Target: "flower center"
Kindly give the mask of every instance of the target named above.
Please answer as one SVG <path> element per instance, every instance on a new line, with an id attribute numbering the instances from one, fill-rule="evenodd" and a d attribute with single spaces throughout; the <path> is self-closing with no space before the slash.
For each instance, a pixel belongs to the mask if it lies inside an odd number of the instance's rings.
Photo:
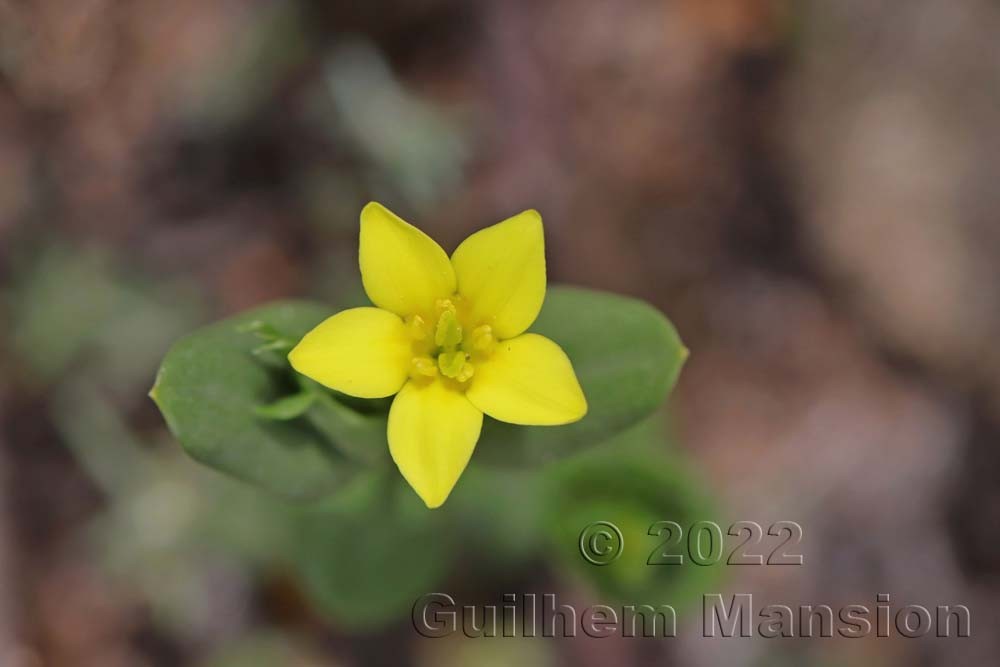
<path id="1" fill-rule="evenodd" d="M 435 322 L 432 328 L 419 314 L 407 318 L 406 324 L 414 343 L 414 356 L 411 361 L 411 376 L 431 378 L 439 374 L 463 384 L 468 382 L 475 373 L 474 359 L 488 357 L 496 343 L 490 325 L 480 325 L 467 332 L 454 299 L 440 299 L 435 306 Z"/>

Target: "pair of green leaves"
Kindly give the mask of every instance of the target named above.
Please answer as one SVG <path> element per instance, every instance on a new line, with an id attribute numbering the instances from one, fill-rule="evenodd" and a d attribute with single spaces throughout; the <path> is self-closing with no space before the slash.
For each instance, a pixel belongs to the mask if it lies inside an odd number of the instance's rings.
<path id="1" fill-rule="evenodd" d="M 282 358 L 288 346 L 333 312 L 332 308 L 311 302 L 289 301 L 268 305 L 201 329 L 178 342 L 166 356 L 151 394 L 174 434 L 194 460 L 292 499 L 315 500 L 335 494 L 362 469 L 384 464 L 387 459 L 385 428 L 387 402 L 362 402 L 329 392 L 291 371 Z M 561 427 L 518 427 L 487 420 L 472 462 L 517 465 L 550 462 L 612 437 L 653 413 L 662 403 L 676 379 L 687 353 L 674 329 L 659 312 L 640 301 L 592 291 L 552 287 L 533 330 L 558 342 L 570 357 L 589 402 L 589 414 L 578 423 Z"/>
<path id="2" fill-rule="evenodd" d="M 483 563 L 508 567 L 549 552 L 571 572 L 589 578 L 610 595 L 623 594 L 677 573 L 641 568 L 642 581 L 621 580 L 618 568 L 601 569 L 577 562 L 574 531 L 605 514 L 627 525 L 676 509 L 691 514 L 686 491 L 675 488 L 657 466 L 641 463 L 648 455 L 629 451 L 628 442 L 658 442 L 658 428 L 635 427 L 663 405 L 687 354 L 671 324 L 658 312 L 640 301 L 584 290 L 552 287 L 533 329 L 559 343 L 571 359 L 589 402 L 589 414 L 577 424 L 560 427 L 515 427 L 487 419 L 470 470 L 447 506 L 428 513 L 404 485 L 390 462 L 386 440 L 386 417 L 391 400 L 364 401 L 336 394 L 293 372 L 283 357 L 301 336 L 335 311 L 326 305 L 296 301 L 274 303 L 198 330 L 176 343 L 165 358 L 151 393 L 173 433 L 192 458 L 219 471 L 307 504 L 297 509 L 287 506 L 288 524 L 297 540 L 286 549 L 314 601 L 330 615 L 352 625 L 377 626 L 406 612 L 414 597 L 441 579 L 460 550 L 452 547 L 455 537 Z M 551 460 L 561 462 L 536 475 L 532 469 Z M 403 558 L 408 568 L 393 568 Z M 385 578 L 397 569 L 402 576 Z M 566 458 L 586 450 L 587 456 Z"/>

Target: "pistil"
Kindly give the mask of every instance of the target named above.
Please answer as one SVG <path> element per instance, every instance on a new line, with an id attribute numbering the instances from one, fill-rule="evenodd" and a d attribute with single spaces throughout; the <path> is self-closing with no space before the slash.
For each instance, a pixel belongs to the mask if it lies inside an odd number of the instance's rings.
<path id="1" fill-rule="evenodd" d="M 406 318 L 407 329 L 414 343 L 415 356 L 411 360 L 410 375 L 415 378 L 432 378 L 439 374 L 463 384 L 473 377 L 475 369 L 471 359 L 473 354 L 487 355 L 494 349 L 496 342 L 489 325 L 477 326 L 467 336 L 463 328 L 456 303 L 451 299 L 441 299 L 436 304 L 436 321 L 432 320 L 430 324 L 419 315 Z"/>

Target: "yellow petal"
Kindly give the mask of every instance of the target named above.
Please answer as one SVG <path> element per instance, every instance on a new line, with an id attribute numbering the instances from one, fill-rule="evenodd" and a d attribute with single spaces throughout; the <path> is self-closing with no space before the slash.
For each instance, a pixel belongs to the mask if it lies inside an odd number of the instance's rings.
<path id="1" fill-rule="evenodd" d="M 388 417 L 388 438 L 391 455 L 406 480 L 430 509 L 443 504 L 469 461 L 480 434 L 483 419 L 482 412 L 474 407 L 463 394 L 439 380 L 427 382 L 410 381 L 406 384 L 394 400 Z"/>
<path id="2" fill-rule="evenodd" d="M 432 310 L 436 300 L 449 297 L 455 292 L 456 282 L 454 271 L 444 250 L 426 234 L 406 222 L 378 203 L 372 201 L 361 211 L 361 223 L 359 261 L 365 291 L 374 304 L 403 317 Z"/>
<path id="3" fill-rule="evenodd" d="M 489 324 L 500 339 L 511 338 L 525 331 L 537 317 L 544 299 L 546 284 L 543 229 L 540 215 L 535 210 L 529 210 L 471 235 L 454 252 L 452 259 L 458 282 L 458 291 L 471 305 L 471 321 L 477 324 Z"/>
<path id="4" fill-rule="evenodd" d="M 407 379 L 411 355 L 411 342 L 401 317 L 387 311 L 370 307 L 363 307 L 343 311 L 327 319 L 305 335 L 287 357 L 295 370 L 328 387 L 360 398 L 377 398 L 389 396 L 398 392 Z"/>
<path id="5" fill-rule="evenodd" d="M 501 342 L 489 358 L 476 363 L 475 374 L 466 395 L 470 402 L 489 416 L 504 422 L 526 425 L 558 425 L 580 420 L 587 413 L 587 403 L 570 361 L 563 350 L 555 342 L 536 334 L 525 334 L 515 338 Z"/>

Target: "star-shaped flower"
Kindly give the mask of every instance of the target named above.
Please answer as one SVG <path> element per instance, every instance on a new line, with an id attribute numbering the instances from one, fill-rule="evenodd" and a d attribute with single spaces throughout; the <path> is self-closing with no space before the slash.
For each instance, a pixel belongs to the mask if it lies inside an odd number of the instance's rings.
<path id="1" fill-rule="evenodd" d="M 495 419 L 519 425 L 559 425 L 577 421 L 587 413 L 587 403 L 566 353 L 554 342 L 538 334 L 526 333 L 541 309 L 546 287 L 543 227 L 539 213 L 529 210 L 471 235 L 449 257 L 434 240 L 374 201 L 361 211 L 360 266 L 365 291 L 376 307 L 354 308 L 335 314 L 308 333 L 287 357 L 295 370 L 328 387 L 359 398 L 381 398 L 395 395 L 388 417 L 389 452 L 406 480 L 430 509 L 443 504 L 469 461 L 480 434 L 484 413 Z"/>

